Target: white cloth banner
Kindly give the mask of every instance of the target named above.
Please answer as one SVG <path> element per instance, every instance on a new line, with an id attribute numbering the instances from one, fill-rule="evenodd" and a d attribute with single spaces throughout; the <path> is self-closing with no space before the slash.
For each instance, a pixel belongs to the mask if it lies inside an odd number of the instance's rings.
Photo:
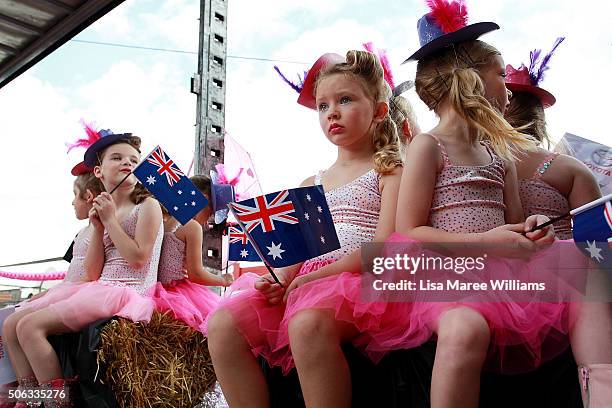
<path id="1" fill-rule="evenodd" d="M 574 135 L 570 133 L 566 133 L 555 147 L 555 151 L 572 156 L 581 161 L 592 171 L 600 187 L 603 196 L 612 193 L 612 149 L 608 146 Z"/>
<path id="2" fill-rule="evenodd" d="M 8 351 L 3 337 L 2 328 L 5 319 L 15 311 L 15 306 L 11 306 L 0 309 L 0 377 L 0 384 L 5 384 L 10 383 L 16 380 L 16 376 L 14 372 L 10 361 L 8 355 Z"/>

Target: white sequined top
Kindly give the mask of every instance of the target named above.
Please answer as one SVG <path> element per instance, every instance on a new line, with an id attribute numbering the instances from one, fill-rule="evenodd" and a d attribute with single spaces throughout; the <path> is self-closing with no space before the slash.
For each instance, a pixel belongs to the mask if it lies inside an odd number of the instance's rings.
<path id="1" fill-rule="evenodd" d="M 163 284 L 168 284 L 174 281 L 182 279 L 185 277 L 185 260 L 186 255 L 185 250 L 185 243 L 176 236 L 175 231 L 181 225 L 177 225 L 177 227 L 172 231 L 165 232 L 164 235 L 159 264 L 158 275 L 158 281 Z"/>

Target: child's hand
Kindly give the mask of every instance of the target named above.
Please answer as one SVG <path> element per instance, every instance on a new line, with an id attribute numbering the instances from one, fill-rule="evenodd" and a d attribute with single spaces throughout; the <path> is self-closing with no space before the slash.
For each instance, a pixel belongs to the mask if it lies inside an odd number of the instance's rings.
<path id="1" fill-rule="evenodd" d="M 232 284 L 234 279 L 232 274 L 226 273 L 227 274 L 223 274 L 222 277 L 225 281 L 223 285 L 223 286 L 227 287 L 231 285 Z"/>
<path id="2" fill-rule="evenodd" d="M 525 230 L 525 223 L 509 224 L 500 226 L 483 233 L 483 243 L 488 247 L 495 248 L 495 254 L 502 257 L 519 258 L 528 258 L 534 253 L 537 248 L 536 244 L 522 234 Z"/>
<path id="3" fill-rule="evenodd" d="M 255 284 L 255 289 L 260 291 L 268 300 L 269 304 L 275 304 L 279 303 L 282 299 L 285 289 L 276 283 L 270 274 L 268 274 L 261 277 Z M 278 278 L 284 286 L 286 286 L 285 277 L 279 274 Z"/>
<path id="4" fill-rule="evenodd" d="M 94 231 L 99 233 L 104 231 L 104 227 L 99 218 L 96 210 L 92 207 L 89 211 L 88 215 L 90 223 L 94 227 Z"/>
<path id="5" fill-rule="evenodd" d="M 554 227 L 550 225 L 542 229 L 537 230 L 532 232 L 529 232 L 536 226 L 544 223 L 550 221 L 550 219 L 543 215 L 532 215 L 527 218 L 525 222 L 525 229 L 524 229 L 526 237 L 533 241 L 540 247 L 549 245 L 553 243 L 555 239 L 555 234 Z"/>
<path id="6" fill-rule="evenodd" d="M 299 287 L 313 280 L 313 276 L 310 276 L 313 274 L 307 274 L 296 277 L 293 281 L 292 281 L 285 291 L 283 298 L 283 302 L 286 302 L 290 292 Z"/>
<path id="7" fill-rule="evenodd" d="M 114 201 L 111 195 L 107 192 L 103 192 L 95 198 L 94 197 L 93 204 L 93 208 L 95 209 L 102 224 L 106 226 L 115 216 L 116 208 Z"/>

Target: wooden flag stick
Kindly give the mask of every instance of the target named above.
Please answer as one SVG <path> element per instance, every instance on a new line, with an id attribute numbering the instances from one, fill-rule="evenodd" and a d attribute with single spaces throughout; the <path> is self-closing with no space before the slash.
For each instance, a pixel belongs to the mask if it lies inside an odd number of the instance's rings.
<path id="1" fill-rule="evenodd" d="M 252 237 L 246 227 L 239 218 L 235 212 L 233 207 L 231 203 L 227 203 L 228 207 L 236 219 L 239 225 L 256 251 L 260 258 L 275 281 L 277 283 L 283 288 L 285 288 L 276 275 L 270 266 L 267 262 L 256 242 Z"/>

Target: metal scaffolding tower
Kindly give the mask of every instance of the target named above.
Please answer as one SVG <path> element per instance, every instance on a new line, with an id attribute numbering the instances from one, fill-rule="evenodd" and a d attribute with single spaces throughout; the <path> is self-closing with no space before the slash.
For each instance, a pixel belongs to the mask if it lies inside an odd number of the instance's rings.
<path id="1" fill-rule="evenodd" d="M 219 163 L 223 163 L 224 157 L 225 101 L 226 75 L 227 33 L 227 0 L 201 0 L 200 7 L 199 42 L 198 73 L 192 78 L 191 91 L 197 95 L 197 107 L 195 153 L 195 174 L 209 175 L 211 170 Z M 203 259 L 204 265 L 215 270 L 218 274 L 222 267 L 222 231 L 211 231 L 204 233 L 203 248 Z"/>

